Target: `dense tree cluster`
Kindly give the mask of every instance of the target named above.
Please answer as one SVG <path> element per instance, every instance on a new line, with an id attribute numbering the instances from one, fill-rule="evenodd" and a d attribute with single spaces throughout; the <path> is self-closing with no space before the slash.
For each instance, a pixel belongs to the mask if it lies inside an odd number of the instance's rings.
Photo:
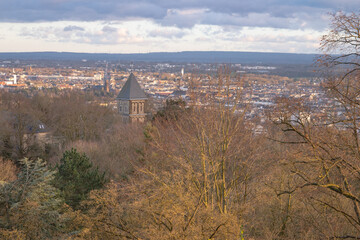
<path id="1" fill-rule="evenodd" d="M 39 157 L 46 160 L 51 160 L 52 157 L 60 154 L 62 149 L 71 142 L 79 140 L 99 140 L 101 136 L 120 120 L 119 116 L 109 107 L 103 107 L 98 104 L 99 99 L 92 94 L 78 91 L 67 91 L 59 92 L 52 90 L 34 92 L 22 92 L 14 93 L 1 91 L 0 96 L 0 153 L 3 158 L 12 160 L 15 162 L 26 157 L 30 159 L 36 159 Z"/>

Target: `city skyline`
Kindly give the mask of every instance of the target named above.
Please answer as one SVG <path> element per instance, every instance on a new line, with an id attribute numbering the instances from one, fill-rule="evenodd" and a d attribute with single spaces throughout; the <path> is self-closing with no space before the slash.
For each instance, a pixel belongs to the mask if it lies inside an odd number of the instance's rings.
<path id="1" fill-rule="evenodd" d="M 175 1 L 150 0 L 122 1 L 108 0 L 104 1 L 62 0 L 36 0 L 32 1 L 19 0 L 8 2 L 0 1 L 0 52 L 24 52 L 43 51 L 109 53 L 137 53 L 160 52 L 197 51 L 242 51 L 265 52 L 317 53 L 321 36 L 325 34 L 330 23 L 328 14 L 338 11 L 348 12 L 360 7 L 360 2 L 352 0 L 306 1 L 265 0 L 241 1 L 229 0 L 221 2 L 200 0 L 194 1 L 183 0 Z"/>

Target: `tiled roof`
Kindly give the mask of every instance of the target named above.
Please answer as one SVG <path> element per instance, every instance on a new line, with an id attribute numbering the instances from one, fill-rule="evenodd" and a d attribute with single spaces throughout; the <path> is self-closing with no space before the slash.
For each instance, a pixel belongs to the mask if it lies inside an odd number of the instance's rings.
<path id="1" fill-rule="evenodd" d="M 117 98 L 117 99 L 124 100 L 130 100 L 143 99 L 147 99 L 147 97 L 145 93 L 137 81 L 136 78 L 133 73 L 131 73 L 122 89 L 121 90 Z"/>

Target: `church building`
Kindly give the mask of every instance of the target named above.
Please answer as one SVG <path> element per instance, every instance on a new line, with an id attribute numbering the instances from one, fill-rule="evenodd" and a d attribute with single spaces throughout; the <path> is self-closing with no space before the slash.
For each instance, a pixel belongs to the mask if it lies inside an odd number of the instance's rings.
<path id="1" fill-rule="evenodd" d="M 144 122 L 146 117 L 145 108 L 145 101 L 147 100 L 147 96 L 137 81 L 133 73 L 131 73 L 122 89 L 121 90 L 117 98 L 119 112 L 123 117 L 124 122 Z"/>

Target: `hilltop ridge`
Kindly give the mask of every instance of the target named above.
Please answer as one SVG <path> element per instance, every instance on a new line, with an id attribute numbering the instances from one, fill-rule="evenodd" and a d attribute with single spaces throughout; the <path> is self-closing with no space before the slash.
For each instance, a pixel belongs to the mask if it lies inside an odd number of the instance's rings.
<path id="1" fill-rule="evenodd" d="M 0 53 L 0 60 L 12 60 L 16 59 L 21 60 L 82 60 L 99 61 L 103 60 L 108 61 L 134 61 L 157 62 L 175 62 L 198 63 L 229 63 L 252 64 L 312 64 L 318 55 L 316 54 L 290 53 L 255 52 L 213 51 L 184 51 L 182 52 L 163 52 L 141 53 L 118 54 L 110 53 L 86 53 L 64 52 L 8 52 Z"/>

